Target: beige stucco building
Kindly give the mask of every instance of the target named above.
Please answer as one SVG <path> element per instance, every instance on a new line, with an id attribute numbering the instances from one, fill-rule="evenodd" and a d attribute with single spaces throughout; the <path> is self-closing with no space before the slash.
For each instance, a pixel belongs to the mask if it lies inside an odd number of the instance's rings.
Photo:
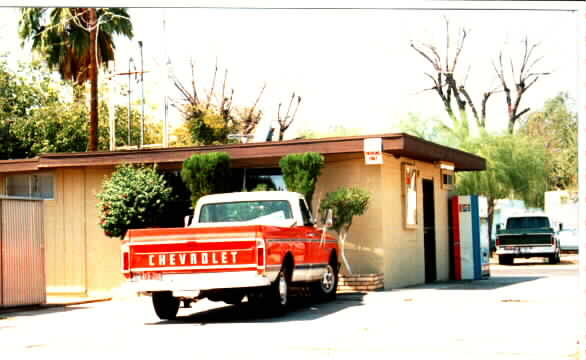
<path id="1" fill-rule="evenodd" d="M 383 273 L 385 289 L 397 288 L 437 280 L 446 280 L 449 276 L 448 195 L 454 171 L 479 171 L 485 168 L 485 160 L 474 155 L 428 142 L 405 134 L 384 134 L 378 135 L 200 147 L 192 147 L 106 152 L 59 154 L 45 154 L 33 159 L 0 161 L 0 191 L 3 195 L 44 197 L 44 218 L 47 292 L 51 295 L 65 294 L 94 296 L 115 295 L 125 281 L 120 272 L 120 256 L 119 239 L 106 237 L 98 224 L 97 195 L 105 178 L 111 175 L 117 165 L 124 163 L 157 163 L 161 169 L 179 169 L 183 161 L 193 154 L 214 151 L 224 151 L 230 154 L 233 168 L 278 168 L 278 160 L 286 154 L 313 151 L 322 153 L 326 160 L 314 194 L 313 204 L 318 204 L 321 197 L 341 186 L 355 186 L 368 190 L 373 197 L 365 215 L 355 218 L 346 246 L 346 253 L 353 272 L 362 274 Z M 369 165 L 365 163 L 364 142 L 366 138 L 380 139 L 380 154 L 384 163 Z"/>

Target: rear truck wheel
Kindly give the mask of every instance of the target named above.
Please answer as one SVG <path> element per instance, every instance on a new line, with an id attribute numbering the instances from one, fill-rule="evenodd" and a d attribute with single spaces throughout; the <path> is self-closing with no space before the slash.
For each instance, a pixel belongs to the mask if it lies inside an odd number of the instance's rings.
<path id="1" fill-rule="evenodd" d="M 548 257 L 549 263 L 552 264 L 558 264 L 560 261 L 560 257 L 559 253 L 554 253 L 556 254 L 550 255 Z"/>
<path id="2" fill-rule="evenodd" d="M 330 263 L 326 265 L 326 269 L 320 280 L 318 282 L 311 284 L 311 294 L 318 300 L 331 300 L 335 299 L 338 281 L 338 273 L 335 263 L 330 262 Z"/>
<path id="3" fill-rule="evenodd" d="M 163 292 L 156 292 L 152 294 L 152 300 L 155 312 L 160 319 L 165 320 L 171 320 L 175 319 L 179 308 L 180 300 L 177 298 L 173 297 L 171 292 L 167 291 Z"/>
<path id="4" fill-rule="evenodd" d="M 268 290 L 267 297 L 268 306 L 270 311 L 278 315 L 283 314 L 287 309 L 289 305 L 289 295 L 290 285 L 290 274 L 287 267 L 283 266 L 276 279 L 270 286 Z"/>
<path id="5" fill-rule="evenodd" d="M 513 265 L 514 263 L 514 257 L 510 255 L 499 255 L 499 257 L 498 261 L 500 265 Z"/>
<path id="6" fill-rule="evenodd" d="M 223 298 L 223 301 L 228 304 L 232 305 L 236 305 L 241 303 L 243 299 L 244 295 L 245 294 L 232 294 L 234 295 L 227 296 Z"/>

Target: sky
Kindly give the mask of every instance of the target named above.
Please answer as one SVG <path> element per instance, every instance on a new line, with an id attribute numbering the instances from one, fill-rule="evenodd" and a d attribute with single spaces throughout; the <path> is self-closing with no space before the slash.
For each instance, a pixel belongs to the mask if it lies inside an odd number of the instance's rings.
<path id="1" fill-rule="evenodd" d="M 440 51 L 445 40 L 444 17 L 448 18 L 453 29 L 464 27 L 470 31 L 462 55 L 461 69 L 469 69 L 467 83 L 473 98 L 478 99 L 481 93 L 494 85 L 496 79 L 491 65 L 501 48 L 513 55 L 524 36 L 539 44 L 536 53 L 544 58 L 535 66 L 537 71 L 552 72 L 538 81 L 527 93 L 522 104 L 536 110 L 548 99 L 563 91 L 573 96 L 576 88 L 576 35 L 574 15 L 566 11 L 493 10 L 319 9 L 262 9 L 224 8 L 218 9 L 184 8 L 130 8 L 135 37 L 131 40 L 117 39 L 117 61 L 112 73 L 127 72 L 130 56 L 140 68 L 140 54 L 138 41 L 142 41 L 145 76 L 145 95 L 149 110 L 161 118 L 164 95 L 178 99 L 178 92 L 166 81 L 166 58 L 171 59 L 171 70 L 187 85 L 191 82 L 189 62 L 194 60 L 199 91 L 209 90 L 214 67 L 217 61 L 220 78 L 228 70 L 227 88 L 234 88 L 234 105 L 249 106 L 253 104 L 264 83 L 266 88 L 259 104 L 264 116 L 258 131 L 257 140 L 263 138 L 272 121 L 276 120 L 278 103 L 288 104 L 292 91 L 303 98 L 297 116 L 288 134 L 290 138 L 305 130 L 323 132 L 336 126 L 355 129 L 362 133 L 376 133 L 396 131 L 398 122 L 412 112 L 424 118 L 445 116 L 441 103 L 433 92 L 424 90 L 432 86 L 424 73 L 432 70 L 427 62 L 409 46 L 412 40 L 437 44 Z M 16 58 L 30 59 L 29 49 L 21 49 L 16 33 L 18 14 L 14 8 L 0 8 L 0 46 Z M 489 105 L 489 128 L 500 131 L 506 127 L 505 101 L 502 94 L 495 94 Z M 115 76 L 117 86 L 129 83 L 126 76 Z M 176 126 L 180 121 L 176 113 L 170 113 L 171 121 Z M 127 98 L 120 98 L 118 102 L 127 103 Z M 137 97 L 140 89 L 133 85 Z"/>

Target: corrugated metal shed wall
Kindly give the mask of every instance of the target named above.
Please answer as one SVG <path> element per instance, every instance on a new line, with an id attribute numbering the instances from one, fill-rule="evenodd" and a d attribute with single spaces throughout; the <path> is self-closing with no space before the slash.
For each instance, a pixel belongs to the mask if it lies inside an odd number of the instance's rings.
<path id="1" fill-rule="evenodd" d="M 5 199 L 0 199 L 0 305 L 5 307 L 12 306 L 42 304 L 46 302 L 46 294 L 44 256 L 43 221 L 43 200 Z"/>

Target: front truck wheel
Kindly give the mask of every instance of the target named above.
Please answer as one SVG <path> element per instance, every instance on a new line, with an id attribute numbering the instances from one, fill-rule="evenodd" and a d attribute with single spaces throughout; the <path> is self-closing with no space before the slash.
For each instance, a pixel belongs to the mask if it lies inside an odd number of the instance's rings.
<path id="1" fill-rule="evenodd" d="M 336 295 L 338 280 L 338 273 L 337 268 L 335 261 L 330 261 L 326 266 L 326 270 L 318 282 L 311 284 L 311 294 L 319 300 L 325 300 L 327 301 L 335 299 Z"/>
<path id="2" fill-rule="evenodd" d="M 180 302 L 178 298 L 173 297 L 171 292 L 167 291 L 163 292 L 156 292 L 152 294 L 152 300 L 155 312 L 160 319 L 165 320 L 171 320 L 175 319 L 177 314 Z"/>

